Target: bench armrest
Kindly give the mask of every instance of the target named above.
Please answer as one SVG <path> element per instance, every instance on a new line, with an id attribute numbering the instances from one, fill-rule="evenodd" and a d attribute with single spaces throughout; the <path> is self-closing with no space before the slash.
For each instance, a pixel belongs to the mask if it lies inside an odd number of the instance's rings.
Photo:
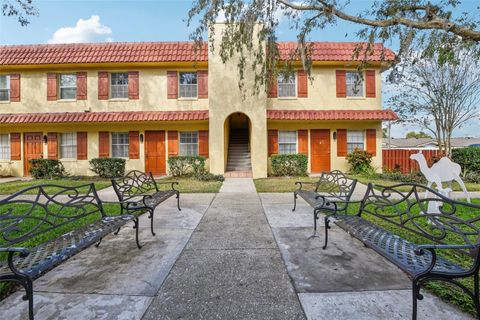
<path id="1" fill-rule="evenodd" d="M 22 247 L 10 247 L 6 248 L 0 248 L 0 252 L 15 253 L 19 253 L 21 257 L 25 257 L 31 252 L 27 249 Z"/>
<path id="2" fill-rule="evenodd" d="M 332 200 L 333 199 L 328 199 L 328 197 L 322 195 L 318 195 L 314 198 L 317 200 L 321 199 L 321 203 L 319 205 L 315 206 L 315 209 L 322 209 L 323 206 L 327 205 L 333 205 L 334 209 L 333 208 L 334 213 L 327 215 L 329 216 L 333 216 L 337 215 L 340 211 L 347 213 L 348 206 L 352 204 L 360 204 L 363 202 L 359 200 L 357 201 L 348 200 L 350 201 L 338 199 Z M 345 207 L 339 208 L 339 204 L 345 205 L 343 206 Z"/>
<path id="3" fill-rule="evenodd" d="M 171 184 L 171 188 L 172 190 L 176 190 L 175 187 L 175 185 L 179 185 L 179 182 L 178 181 L 166 182 L 159 182 L 155 181 L 156 184 L 158 185 Z"/>
<path id="4" fill-rule="evenodd" d="M 301 190 L 303 187 L 303 185 L 316 185 L 319 183 L 317 182 L 310 182 L 302 181 L 299 181 L 295 182 L 295 185 L 299 185 L 299 188 L 296 190 Z"/>

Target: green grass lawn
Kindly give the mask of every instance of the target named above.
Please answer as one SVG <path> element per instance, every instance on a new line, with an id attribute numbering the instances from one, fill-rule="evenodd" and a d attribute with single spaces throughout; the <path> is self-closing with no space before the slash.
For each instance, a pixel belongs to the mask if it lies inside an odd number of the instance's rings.
<path id="1" fill-rule="evenodd" d="M 427 282 L 426 289 L 448 302 L 458 306 L 461 309 L 471 314 L 475 314 L 475 307 L 470 297 L 458 288 L 443 282 Z M 411 242 L 417 244 L 430 244 L 435 243 L 421 236 L 417 235 L 384 220 L 365 213 L 362 217 L 387 230 L 406 239 Z M 454 250 L 436 250 L 437 254 L 466 268 L 472 266 L 472 260 L 468 255 L 459 253 Z M 471 219 L 479 216 L 480 212 L 466 207 L 459 207 L 455 215 L 463 219 Z M 450 244 L 465 244 L 464 240 L 458 235 L 450 232 L 443 242 Z M 421 227 L 433 234 L 439 234 L 439 229 L 434 229 L 432 224 L 427 223 L 426 219 L 422 220 L 417 219 L 416 222 Z M 460 280 L 458 281 L 473 291 L 473 277 Z M 358 209 L 358 204 L 350 205 L 349 213 L 356 213 Z M 389 208 L 381 213 L 392 213 L 396 212 L 393 208 Z M 477 235 L 468 236 L 474 244 L 476 243 Z M 405 210 L 406 205 L 398 205 L 395 209 Z M 472 202 L 477 205 L 480 205 L 480 199 L 473 199 Z M 475 222 L 476 228 L 480 227 L 480 222 Z M 467 229 L 467 227 L 458 225 L 459 228 Z M 416 208 L 411 208 L 413 213 L 419 213 L 414 210 Z M 412 223 L 408 226 L 412 227 Z"/>
<path id="2" fill-rule="evenodd" d="M 161 182 L 178 181 L 180 185 L 175 185 L 175 189 L 179 190 L 182 193 L 215 193 L 219 192 L 223 182 L 219 181 L 200 181 L 194 178 L 176 178 L 170 177 L 163 179 L 157 179 L 157 182 Z M 159 189 L 162 190 L 170 189 L 170 184 L 163 185 L 159 183 Z"/>
<path id="3" fill-rule="evenodd" d="M 74 179 L 70 178 L 67 178 L 55 180 L 40 179 L 28 180 L 23 180 L 1 183 L 0 184 L 0 194 L 12 194 L 23 189 L 33 186 L 43 184 L 51 184 L 63 186 L 77 186 L 90 183 L 95 183 L 96 189 L 99 190 L 111 186 L 111 183 L 109 179 L 104 179 L 96 177 L 83 177 Z M 45 189 L 48 192 L 55 192 L 55 188 L 50 187 Z M 87 191 L 87 188 L 81 188 L 82 193 L 83 192 Z M 32 190 L 31 194 L 36 191 Z"/>
<path id="4" fill-rule="evenodd" d="M 358 180 L 360 182 L 364 184 L 372 183 L 385 186 L 389 186 L 399 184 L 403 182 L 386 179 L 385 179 L 379 176 L 372 176 L 374 177 L 359 175 L 348 175 L 349 178 L 354 178 Z M 468 191 L 480 191 L 480 184 L 470 183 L 466 182 L 465 185 Z M 454 181 L 452 185 L 453 191 L 462 191 L 462 190 L 459 184 L 455 182 Z M 408 189 L 408 187 L 404 188 L 400 188 L 400 190 L 404 191 Z M 444 184 L 444 187 L 448 185 Z"/>
<path id="5" fill-rule="evenodd" d="M 292 192 L 297 189 L 298 189 L 298 185 L 295 184 L 296 181 L 317 182 L 319 178 L 317 177 L 270 177 L 268 178 L 254 179 L 254 182 L 257 192 L 262 193 L 273 193 L 278 192 L 282 193 Z M 312 189 L 315 187 L 311 185 L 304 185 L 304 189 Z"/>

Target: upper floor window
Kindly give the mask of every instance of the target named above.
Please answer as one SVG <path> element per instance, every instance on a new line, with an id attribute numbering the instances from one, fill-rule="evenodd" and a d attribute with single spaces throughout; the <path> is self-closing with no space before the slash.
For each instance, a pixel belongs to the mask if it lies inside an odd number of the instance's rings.
<path id="1" fill-rule="evenodd" d="M 364 132 L 362 131 L 352 131 L 348 130 L 347 133 L 347 153 L 351 153 L 352 152 L 357 148 L 361 150 L 364 150 Z"/>
<path id="2" fill-rule="evenodd" d="M 0 75 L 0 101 L 9 101 L 10 99 L 10 79 L 9 75 Z"/>
<path id="3" fill-rule="evenodd" d="M 198 132 L 196 131 L 192 131 L 190 132 L 180 132 L 180 143 L 179 154 L 182 156 L 197 156 L 198 154 Z"/>
<path id="4" fill-rule="evenodd" d="M 128 73 L 111 73 L 110 78 L 110 98 L 122 98 L 127 99 L 128 97 Z"/>
<path id="5" fill-rule="evenodd" d="M 278 153 L 281 154 L 293 154 L 297 153 L 297 132 L 295 131 L 279 131 L 278 134 Z"/>
<path id="6" fill-rule="evenodd" d="M 59 77 L 59 87 L 60 99 L 76 99 L 77 83 L 77 78 L 76 74 L 60 74 Z"/>
<path id="7" fill-rule="evenodd" d="M 198 85 L 197 80 L 197 73 L 195 72 L 180 72 L 179 75 L 179 97 L 182 98 L 197 98 Z"/>
<path id="8" fill-rule="evenodd" d="M 355 71 L 347 71 L 346 74 L 346 96 L 349 97 L 363 97 L 364 80 L 363 79 L 359 73 Z"/>
<path id="9" fill-rule="evenodd" d="M 296 97 L 296 78 L 295 74 L 289 75 L 282 75 L 282 74 L 278 76 L 277 81 L 278 93 L 278 97 Z"/>
<path id="10" fill-rule="evenodd" d="M 0 134 L 0 160 L 9 160 L 10 158 L 10 143 L 9 134 Z"/>
<path id="11" fill-rule="evenodd" d="M 123 158 L 128 158 L 129 156 L 129 133 L 127 132 L 113 132 L 112 135 L 112 143 L 111 147 L 112 151 L 112 157 Z"/>
<path id="12" fill-rule="evenodd" d="M 61 133 L 60 138 L 60 157 L 64 159 L 73 159 L 77 157 L 77 137 L 76 133 L 72 132 L 68 132 L 70 133 Z"/>

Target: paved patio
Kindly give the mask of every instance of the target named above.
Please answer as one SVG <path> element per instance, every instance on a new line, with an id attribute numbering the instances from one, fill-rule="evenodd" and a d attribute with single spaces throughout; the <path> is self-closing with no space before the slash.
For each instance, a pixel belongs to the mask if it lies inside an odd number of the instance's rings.
<path id="1" fill-rule="evenodd" d="M 99 248 L 89 248 L 34 282 L 35 319 L 332 319 L 409 319 L 411 312 L 410 282 L 404 274 L 378 255 L 333 226 L 328 250 L 321 250 L 322 238 L 308 239 L 312 232 L 312 209 L 300 200 L 295 213 L 291 212 L 292 194 L 257 194 L 250 179 L 228 179 L 219 194 L 183 194 L 181 198 L 182 212 L 177 212 L 175 199 L 169 199 L 157 209 L 155 220 L 156 238 L 149 233 L 149 220 L 143 216 L 141 220 L 141 237 L 144 247 L 139 251 L 135 245 L 133 228 L 123 228 L 119 235 L 106 237 Z M 466 315 L 430 294 L 425 294 L 425 299 L 419 302 L 419 319 L 471 319 Z M 22 300 L 20 291 L 0 302 L 0 319 L 26 319 L 28 305 Z M 110 189 L 101 191 L 101 197 L 106 200 L 114 197 Z"/>

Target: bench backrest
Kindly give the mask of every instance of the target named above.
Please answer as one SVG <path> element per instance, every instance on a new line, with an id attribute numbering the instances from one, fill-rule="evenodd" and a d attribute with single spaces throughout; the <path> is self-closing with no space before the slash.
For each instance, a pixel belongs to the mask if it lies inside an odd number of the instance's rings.
<path id="1" fill-rule="evenodd" d="M 83 218 L 93 221 L 100 219 L 106 215 L 93 183 L 81 186 L 69 187 L 54 185 L 40 185 L 27 188 L 9 196 L 0 201 L 0 247 L 8 247 L 23 242 L 64 226 Z"/>
<path id="2" fill-rule="evenodd" d="M 342 199 L 346 201 L 350 200 L 355 188 L 357 181 L 356 179 L 350 179 L 342 172 L 338 170 L 334 170 L 334 171 L 322 173 L 316 187 L 315 191 L 323 195 L 326 195 L 333 198 L 338 198 Z"/>
<path id="3" fill-rule="evenodd" d="M 153 177 L 152 173 L 146 173 L 136 170 L 134 170 L 129 172 L 123 177 L 116 179 L 112 179 L 112 184 L 115 191 L 120 201 L 127 200 L 134 197 L 147 194 L 153 191 L 153 192 L 158 191 L 158 188 Z"/>
<path id="4" fill-rule="evenodd" d="M 385 226 L 390 224 L 421 237 L 429 243 L 453 245 L 475 245 L 480 243 L 480 205 L 454 200 L 446 197 L 434 190 L 421 185 L 408 183 L 391 186 L 383 186 L 370 184 L 360 206 L 359 214 L 364 217 L 368 214 L 383 222 Z M 476 250 L 468 253 L 473 256 L 477 254 Z"/>

